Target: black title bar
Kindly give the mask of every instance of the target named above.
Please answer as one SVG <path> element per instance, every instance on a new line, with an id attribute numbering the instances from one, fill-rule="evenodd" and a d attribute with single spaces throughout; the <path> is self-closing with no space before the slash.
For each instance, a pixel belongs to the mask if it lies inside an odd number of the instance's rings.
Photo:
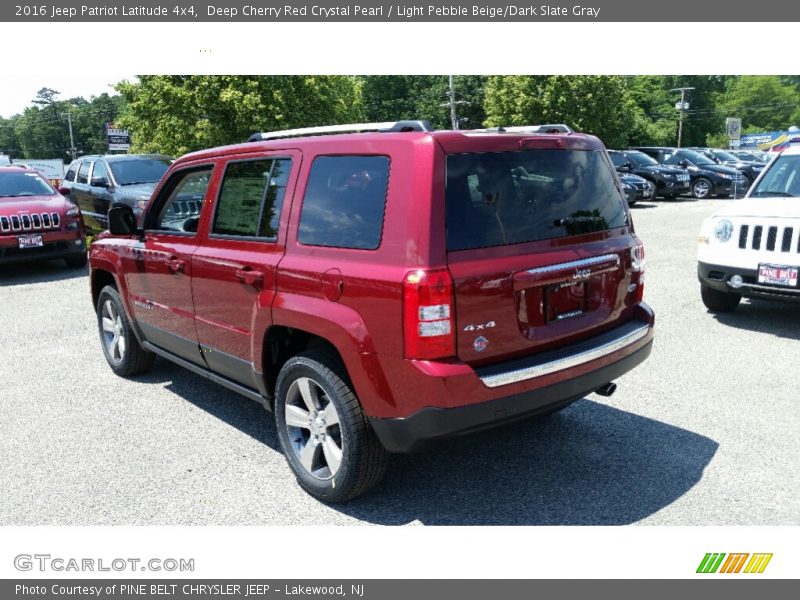
<path id="1" fill-rule="evenodd" d="M 357 2 L 322 0 L 315 1 L 279 0 L 218 0 L 214 2 L 139 0 L 122 1 L 108 0 L 60 0 L 56 2 L 22 2 L 0 4 L 0 21 L 11 22 L 256 22 L 540 22 L 781 22 L 800 20 L 800 3 L 777 0 L 728 0 L 724 3 L 713 0 L 670 0 L 662 2 L 644 2 L 640 0 L 605 0 L 534 2 L 506 2 L 502 0 L 452 0 L 448 2 L 395 2 L 368 0 Z M 724 30 L 718 30 L 718 34 L 724 38 Z"/>

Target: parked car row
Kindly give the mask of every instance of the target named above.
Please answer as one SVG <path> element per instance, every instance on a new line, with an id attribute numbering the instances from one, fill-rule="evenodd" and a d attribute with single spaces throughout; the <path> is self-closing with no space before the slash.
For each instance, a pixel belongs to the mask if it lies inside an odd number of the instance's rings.
<path id="1" fill-rule="evenodd" d="M 671 199 L 690 191 L 690 178 L 688 172 L 684 169 L 663 165 L 647 154 L 638 150 L 627 150 L 623 151 L 609 150 L 608 152 L 613 165 L 621 175 L 633 174 L 643 178 L 649 182 L 653 190 L 652 198 L 661 197 Z"/>
<path id="2" fill-rule="evenodd" d="M 766 165 L 762 161 L 749 161 L 722 150 L 706 148 L 635 147 L 627 150 L 608 150 L 612 162 L 621 176 L 635 174 L 647 180 L 653 188 L 652 198 L 660 197 L 672 199 L 680 195 L 689 194 L 696 198 L 701 199 L 713 196 L 726 197 L 732 196 L 739 197 L 743 196 Z"/>

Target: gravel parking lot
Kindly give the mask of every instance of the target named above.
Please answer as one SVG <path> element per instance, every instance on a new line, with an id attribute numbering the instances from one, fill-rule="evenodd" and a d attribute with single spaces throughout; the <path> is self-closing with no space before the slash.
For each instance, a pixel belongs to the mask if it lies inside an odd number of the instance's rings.
<path id="1" fill-rule="evenodd" d="M 134 380 L 119 379 L 107 367 L 99 344 L 85 271 L 66 270 L 61 262 L 0 268 L 0 483 L 0 525 L 188 524 L 526 524 L 800 525 L 796 462 L 800 452 L 797 369 L 800 334 L 800 311 L 793 305 L 744 300 L 735 314 L 713 317 L 701 304 L 695 272 L 695 246 L 701 220 L 725 200 L 685 200 L 642 203 L 633 209 L 637 232 L 645 243 L 648 262 L 646 299 L 657 311 L 657 339 L 649 361 L 620 380 L 617 394 L 607 399 L 592 395 L 548 419 L 532 420 L 446 443 L 427 454 L 395 457 L 388 476 L 373 493 L 343 506 L 328 507 L 299 490 L 279 450 L 271 415 L 252 402 L 159 359 L 152 373 Z"/>

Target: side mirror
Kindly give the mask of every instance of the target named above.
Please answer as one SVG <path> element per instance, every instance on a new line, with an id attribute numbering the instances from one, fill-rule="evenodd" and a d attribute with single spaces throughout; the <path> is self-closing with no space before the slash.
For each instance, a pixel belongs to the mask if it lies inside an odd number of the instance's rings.
<path id="1" fill-rule="evenodd" d="M 108 217 L 109 231 L 114 235 L 133 235 L 139 233 L 136 218 L 131 207 L 125 205 L 112 207 L 108 212 Z"/>
<path id="2" fill-rule="evenodd" d="M 60 188 L 57 188 L 58 193 L 62 195 L 63 196 L 69 196 L 71 192 L 70 188 L 62 187 L 58 187 Z"/>
<path id="3" fill-rule="evenodd" d="M 98 187 L 107 188 L 110 186 L 106 177 L 93 177 L 90 181 L 90 186 L 94 187 Z"/>
<path id="4" fill-rule="evenodd" d="M 685 159 L 684 159 L 679 162 L 679 166 L 683 168 L 687 168 L 689 165 L 688 161 Z"/>

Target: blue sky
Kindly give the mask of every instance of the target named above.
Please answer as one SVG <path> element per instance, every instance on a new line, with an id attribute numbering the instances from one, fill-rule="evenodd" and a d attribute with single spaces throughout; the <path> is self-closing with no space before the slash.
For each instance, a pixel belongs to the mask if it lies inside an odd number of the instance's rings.
<path id="1" fill-rule="evenodd" d="M 37 69 L 26 73 L 5 75 L 0 93 L 0 116 L 7 118 L 22 111 L 30 105 L 38 90 L 44 87 L 49 87 L 61 92 L 59 99 L 66 99 L 81 96 L 87 99 L 105 92 L 115 94 L 112 85 L 124 79 L 135 80 L 134 76 L 123 73 L 117 74 L 83 74 L 79 76 L 62 72 L 57 74 L 47 74 L 46 70 Z"/>

